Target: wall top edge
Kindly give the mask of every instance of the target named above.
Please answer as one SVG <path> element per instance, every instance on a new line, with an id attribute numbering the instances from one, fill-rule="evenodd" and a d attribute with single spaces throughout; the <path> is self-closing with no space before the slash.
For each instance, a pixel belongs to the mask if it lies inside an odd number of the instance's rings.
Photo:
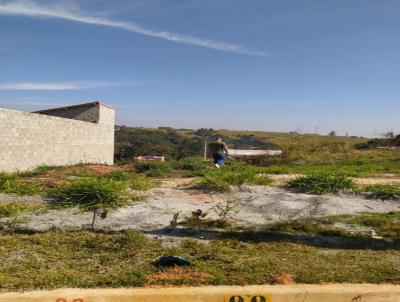
<path id="1" fill-rule="evenodd" d="M 79 108 L 84 107 L 91 107 L 102 106 L 110 109 L 115 111 L 116 110 L 112 107 L 108 105 L 102 103 L 98 101 L 94 102 L 92 102 L 74 105 L 59 107 L 46 109 L 37 111 L 33 111 L 32 113 L 44 113 L 53 111 L 58 110 L 66 110 Z"/>

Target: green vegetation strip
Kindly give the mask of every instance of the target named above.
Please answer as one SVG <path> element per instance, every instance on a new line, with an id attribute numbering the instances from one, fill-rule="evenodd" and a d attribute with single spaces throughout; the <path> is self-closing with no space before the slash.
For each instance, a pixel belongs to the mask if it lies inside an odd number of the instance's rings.
<path id="1" fill-rule="evenodd" d="M 400 278 L 400 269 L 399 265 L 400 251 L 393 249 L 380 250 L 362 249 L 337 249 L 319 248 L 302 244 L 282 241 L 250 243 L 240 242 L 236 240 L 216 240 L 206 244 L 191 240 L 187 240 L 173 244 L 163 244 L 158 240 L 147 239 L 143 235 L 133 232 L 104 234 L 85 231 L 67 232 L 52 231 L 38 234 L 15 234 L 3 232 L 0 236 L 0 290 L 9 291 L 36 289 L 45 289 L 67 287 L 71 288 L 124 287 L 152 285 L 229 285 L 268 284 L 273 283 L 277 274 L 292 274 L 298 283 L 343 282 L 360 283 L 385 283 L 398 282 Z M 153 265 L 154 261 L 161 255 L 178 255 L 187 257 L 192 262 L 192 266 L 183 268 L 163 268 Z"/>

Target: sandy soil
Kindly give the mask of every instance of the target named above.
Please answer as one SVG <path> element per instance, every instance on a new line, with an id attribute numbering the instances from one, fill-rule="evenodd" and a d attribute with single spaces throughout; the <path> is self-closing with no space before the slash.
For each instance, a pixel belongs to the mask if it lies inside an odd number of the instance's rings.
<path id="1" fill-rule="evenodd" d="M 164 183 L 160 188 L 149 190 L 147 199 L 109 214 L 106 219 L 98 219 L 98 227 L 114 230 L 121 230 L 130 229 L 149 232 L 160 230 L 169 226 L 174 213 L 179 212 L 180 221 L 184 216 L 191 216 L 191 212 L 199 209 L 207 213 L 207 217 L 216 218 L 215 214 L 211 209 L 215 203 L 222 202 L 229 198 L 237 200 L 239 212 L 235 214 L 234 220 L 238 225 L 251 226 L 261 226 L 274 221 L 314 216 L 320 216 L 342 214 L 350 214 L 360 212 L 377 212 L 400 211 L 400 202 L 370 200 L 354 195 L 330 196 L 319 196 L 291 193 L 279 188 L 260 186 L 251 186 L 235 190 L 229 194 L 209 194 L 184 188 L 175 187 L 175 182 L 171 179 L 168 185 Z M 76 211 L 70 209 L 57 211 L 51 210 L 46 213 L 38 215 L 27 215 L 28 221 L 24 226 L 30 229 L 39 230 L 46 230 L 54 227 L 59 228 L 80 228 L 91 221 L 91 214 L 75 214 Z"/>

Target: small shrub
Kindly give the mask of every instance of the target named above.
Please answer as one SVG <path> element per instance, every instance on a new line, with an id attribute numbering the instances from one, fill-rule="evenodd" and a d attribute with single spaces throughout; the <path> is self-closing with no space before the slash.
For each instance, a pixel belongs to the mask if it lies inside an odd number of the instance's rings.
<path id="1" fill-rule="evenodd" d="M 177 223 L 188 227 L 192 229 L 199 229 L 226 228 L 230 226 L 228 219 L 229 218 L 233 217 L 233 211 L 236 211 L 236 202 L 234 205 L 232 199 L 225 202 L 219 202 L 215 203 L 211 210 L 216 213 L 218 219 L 213 219 L 207 218 L 208 213 L 206 212 L 203 213 L 200 209 L 191 213 L 191 216 L 185 216 L 183 222 Z M 177 217 L 177 215 L 174 215 L 174 218 Z M 172 225 L 172 220 L 171 225 Z"/>
<path id="2" fill-rule="evenodd" d="M 229 198 L 224 201 L 215 202 L 211 209 L 217 216 L 218 217 L 217 221 L 222 225 L 225 225 L 229 219 L 232 219 L 239 211 L 239 201 L 233 198 Z"/>
<path id="3" fill-rule="evenodd" d="M 167 162 L 154 162 L 150 161 L 148 162 L 136 162 L 135 165 L 136 170 L 143 173 L 147 176 L 152 177 L 160 177 L 165 175 L 173 170 L 171 164 Z"/>
<path id="4" fill-rule="evenodd" d="M 92 178 L 76 181 L 68 185 L 57 188 L 51 195 L 55 200 L 54 206 L 65 207 L 78 207 L 81 212 L 93 212 L 93 217 L 91 226 L 93 229 L 97 215 L 99 215 L 102 219 L 106 218 L 108 212 L 119 208 L 128 204 L 128 195 L 126 191 L 126 184 L 123 182 L 118 182 L 107 179 Z"/>
<path id="5" fill-rule="evenodd" d="M 378 184 L 379 185 L 371 185 L 366 187 L 364 191 L 368 193 L 367 197 L 371 199 L 390 200 L 400 200 L 400 188 L 395 186 Z"/>
<path id="6" fill-rule="evenodd" d="M 320 195 L 325 194 L 336 194 L 343 191 L 354 189 L 354 185 L 352 180 L 343 175 L 327 174 L 313 174 L 301 177 L 296 179 L 289 181 L 286 186 L 289 189 L 296 192 Z"/>

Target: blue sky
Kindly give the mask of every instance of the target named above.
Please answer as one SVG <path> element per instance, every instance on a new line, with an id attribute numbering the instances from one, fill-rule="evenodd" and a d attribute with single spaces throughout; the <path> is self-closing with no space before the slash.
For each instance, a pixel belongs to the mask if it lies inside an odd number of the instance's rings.
<path id="1" fill-rule="evenodd" d="M 129 0 L 33 1 L 0 1 L 0 106 L 26 111 L 99 100 L 116 107 L 118 123 L 136 126 L 169 126 L 187 128 L 204 127 L 255 130 L 316 132 L 324 134 L 333 129 L 340 134 L 375 136 L 389 130 L 399 131 L 398 116 L 400 109 L 400 1 L 394 0 Z"/>

